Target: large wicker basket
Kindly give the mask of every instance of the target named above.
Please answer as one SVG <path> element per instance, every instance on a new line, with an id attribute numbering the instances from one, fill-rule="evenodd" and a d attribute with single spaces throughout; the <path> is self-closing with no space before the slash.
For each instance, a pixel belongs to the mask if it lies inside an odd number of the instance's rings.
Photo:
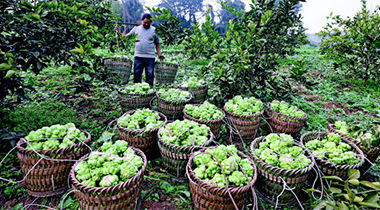
<path id="1" fill-rule="evenodd" d="M 347 139 L 343 137 L 342 140 L 345 143 L 349 144 L 352 148 L 353 152 L 357 154 L 357 158 L 361 161 L 360 162 L 354 165 L 341 165 L 335 164 L 324 159 L 322 159 L 316 156 L 314 157 L 317 165 L 321 173 L 322 173 L 326 176 L 337 176 L 343 179 L 349 178 L 348 177 L 348 170 L 351 169 L 359 169 L 363 165 L 364 161 L 364 155 L 361 149 L 353 143 Z M 307 132 L 301 136 L 300 141 L 303 146 L 309 141 L 316 139 L 321 140 L 327 137 L 328 133 L 326 132 Z M 311 156 L 313 155 L 311 151 L 307 149 L 308 154 Z M 316 176 L 318 175 L 313 175 Z"/>
<path id="2" fill-rule="evenodd" d="M 190 190 L 193 202 L 196 208 L 202 210 L 221 210 L 219 209 L 228 210 L 243 209 L 244 205 L 247 200 L 249 195 L 254 195 L 253 202 L 256 202 L 256 195 L 254 191 L 253 186 L 256 182 L 257 176 L 257 170 L 256 166 L 250 158 L 242 152 L 238 151 L 238 155 L 242 158 L 247 158 L 251 161 L 254 168 L 254 174 L 252 179 L 249 184 L 241 187 L 233 186 L 222 188 L 208 184 L 194 174 L 193 170 L 195 166 L 193 162 L 194 154 L 191 155 L 186 165 L 186 175 L 189 181 Z M 203 152 L 208 148 L 204 148 L 198 151 Z M 258 203 L 254 203 L 255 207 Z M 214 147 L 207 147 L 210 148 L 216 148 Z"/>
<path id="3" fill-rule="evenodd" d="M 123 114 L 117 121 L 117 128 L 120 138 L 128 142 L 128 145 L 141 149 L 146 155 L 149 159 L 155 157 L 157 157 L 158 152 L 159 154 L 157 143 L 157 133 L 160 127 L 164 126 L 167 122 L 167 119 L 165 115 L 159 112 L 153 111 L 153 113 L 158 113 L 160 117 L 160 120 L 164 122 L 161 126 L 150 130 L 133 130 L 126 128 L 122 127 L 119 123 L 119 120 L 126 115 L 131 115 L 137 110 L 133 110 Z"/>
<path id="4" fill-rule="evenodd" d="M 298 108 L 297 111 L 301 111 L 305 114 L 304 117 L 300 118 L 291 117 L 278 112 L 273 111 L 271 107 L 271 103 L 267 103 L 267 109 L 265 110 L 265 114 L 267 119 L 269 130 L 272 133 L 283 133 L 292 135 L 293 137 L 297 137 L 305 124 L 305 123 L 307 119 L 307 114 Z"/>
<path id="5" fill-rule="evenodd" d="M 205 84 L 205 85 L 193 87 L 184 87 L 183 85 L 179 85 L 178 88 L 183 90 L 191 92 L 193 94 L 193 98 L 191 101 L 191 103 L 197 104 L 201 104 L 202 103 L 206 100 L 208 93 L 208 84 Z"/>
<path id="6" fill-rule="evenodd" d="M 29 194 L 35 197 L 47 197 L 62 194 L 69 188 L 68 183 L 68 178 L 72 165 L 84 155 L 88 153 L 91 139 L 91 135 L 87 132 L 83 131 L 87 136 L 87 139 L 80 143 L 65 148 L 52 150 L 42 150 L 36 151 L 25 148 L 27 144 L 25 139 L 23 137 L 18 141 L 16 146 L 18 150 L 17 155 L 20 162 L 22 172 L 24 176 L 24 182 Z"/>
<path id="7" fill-rule="evenodd" d="M 221 126 L 225 117 L 225 115 L 223 110 L 218 108 L 218 110 L 222 112 L 223 114 L 223 115 L 220 119 L 212 120 L 203 120 L 197 119 L 189 115 L 185 112 L 185 109 L 183 110 L 184 118 L 192 121 L 198 122 L 198 123 L 207 125 L 210 129 L 214 136 L 214 137 L 216 140 L 220 138 L 220 132 Z M 200 105 L 196 105 L 194 106 L 198 106 Z"/>
<path id="8" fill-rule="evenodd" d="M 190 92 L 190 98 L 186 100 L 182 101 L 173 101 L 162 98 L 156 93 L 157 106 L 157 110 L 162 113 L 167 117 L 168 121 L 182 120 L 183 118 L 183 110 L 186 104 L 190 103 L 190 100 L 191 102 L 193 96 L 192 96 Z"/>
<path id="9" fill-rule="evenodd" d="M 155 67 L 155 78 L 156 82 L 161 83 L 173 83 L 175 79 L 178 69 L 179 65 L 178 64 L 163 62 L 156 62 Z"/>
<path id="10" fill-rule="evenodd" d="M 263 117 L 264 110 L 261 110 L 261 112 L 257 114 L 251 115 L 241 115 L 233 113 L 227 110 L 223 107 L 224 112 L 226 113 L 227 123 L 227 128 L 229 128 L 231 134 L 233 139 L 237 140 L 241 139 L 245 141 L 252 140 L 254 140 L 256 136 L 258 130 L 260 126 L 260 122 L 262 115 Z"/>
<path id="11" fill-rule="evenodd" d="M 107 82 L 111 82 L 118 81 L 120 81 L 116 83 L 121 83 L 128 84 L 131 73 L 133 64 L 133 62 L 131 59 L 123 57 L 105 57 L 107 58 L 103 58 L 104 65 L 108 70 L 109 77 L 107 81 Z"/>
<path id="12" fill-rule="evenodd" d="M 255 155 L 254 150 L 259 148 L 259 144 L 264 141 L 266 137 L 262 136 L 255 139 L 250 145 L 251 155 L 254 162 L 257 166 L 258 170 L 258 179 L 255 186 L 259 193 L 261 199 L 265 201 L 274 205 L 282 206 L 294 203 L 295 199 L 294 194 L 299 194 L 316 162 L 313 157 L 308 157 L 311 159 L 311 163 L 305 168 L 301 169 L 284 169 L 270 165 L 265 162 Z M 305 149 L 303 146 L 296 142 L 294 142 L 294 146 L 299 146 Z M 285 190 L 284 187 L 285 182 L 288 188 L 293 191 Z"/>
<path id="13" fill-rule="evenodd" d="M 142 151 L 137 148 L 131 147 L 135 152 L 139 156 L 143 158 L 143 164 L 142 168 L 138 171 L 136 175 L 131 178 L 127 181 L 114 186 L 106 187 L 93 187 L 84 185 L 77 180 L 75 176 L 75 168 L 79 162 L 88 159 L 89 154 L 81 158 L 72 168 L 70 175 L 70 179 L 72 183 L 72 188 L 75 193 L 81 209 L 96 210 L 120 210 L 118 209 L 133 210 L 138 207 L 138 202 L 141 190 L 141 185 L 144 179 L 144 172 L 147 164 L 147 160 L 145 155 Z"/>
<path id="14" fill-rule="evenodd" d="M 122 92 L 125 87 L 123 88 L 118 89 L 118 93 L 120 102 L 121 108 L 123 112 L 126 112 L 140 108 L 151 108 L 151 101 L 154 99 L 156 92 L 155 90 L 149 93 L 143 94 L 135 94 Z"/>
<path id="15" fill-rule="evenodd" d="M 186 165 L 188 161 L 190 156 L 193 152 L 203 148 L 211 145 L 213 141 L 213 137 L 210 130 L 209 139 L 205 143 L 201 145 L 189 146 L 183 147 L 170 144 L 166 142 L 161 138 L 160 133 L 158 133 L 158 145 L 162 159 L 164 165 L 166 169 L 168 174 L 176 178 L 181 179 L 185 178 L 186 172 Z"/>
<path id="16" fill-rule="evenodd" d="M 329 124 L 328 127 L 328 132 L 335 133 L 347 139 L 352 142 L 356 145 L 362 150 L 366 157 L 366 159 L 362 166 L 361 165 L 360 170 L 361 174 L 364 174 L 372 165 L 377 159 L 379 157 L 380 153 L 380 147 L 378 146 L 379 147 L 368 148 L 364 146 L 364 144 L 357 140 L 353 138 L 346 136 L 348 135 L 343 134 L 336 130 L 334 124 Z"/>

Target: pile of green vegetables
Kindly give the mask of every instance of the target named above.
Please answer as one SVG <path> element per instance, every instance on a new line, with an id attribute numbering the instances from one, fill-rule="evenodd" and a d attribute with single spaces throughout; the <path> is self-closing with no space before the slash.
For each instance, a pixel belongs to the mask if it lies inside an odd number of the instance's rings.
<path id="1" fill-rule="evenodd" d="M 164 89 L 160 89 L 157 93 L 161 98 L 172 101 L 185 101 L 190 99 L 191 97 L 191 93 L 187 91 L 184 91 L 179 89 L 173 88 L 171 88 L 166 90 Z"/>
<path id="2" fill-rule="evenodd" d="M 37 130 L 30 132 L 25 138 L 30 144 L 27 145 L 26 149 L 41 150 L 51 150 L 63 148 L 68 147 L 86 140 L 87 137 L 84 132 L 80 131 L 73 123 L 68 123 L 64 125 L 56 124 L 49 127 L 45 126 Z"/>
<path id="3" fill-rule="evenodd" d="M 279 113 L 281 113 L 287 116 L 297 118 L 303 118 L 305 115 L 305 113 L 296 109 L 298 108 L 295 106 L 290 105 L 288 102 L 283 101 L 273 100 L 270 105 L 271 109 L 276 112 Z"/>
<path id="4" fill-rule="evenodd" d="M 118 140 L 114 143 L 110 142 L 105 142 L 101 147 L 101 152 L 94 151 L 90 153 L 88 159 L 82 161 L 76 165 L 75 169 L 76 175 L 75 174 L 76 179 L 84 185 L 94 187 L 107 187 L 119 184 L 125 182 L 132 177 L 136 175 L 143 165 L 143 159 L 135 153 L 135 151 L 129 147 L 127 142 L 122 140 Z"/>
<path id="5" fill-rule="evenodd" d="M 337 131 L 362 143 L 365 148 L 370 149 L 376 147 L 378 147 L 380 142 L 380 125 L 363 126 L 360 124 L 353 125 L 349 125 L 345 122 L 341 121 L 335 121 L 334 125 Z"/>
<path id="6" fill-rule="evenodd" d="M 254 153 L 258 158 L 262 160 L 266 163 L 273 166 L 289 170 L 292 169 L 301 169 L 305 168 L 311 164 L 311 159 L 305 156 L 305 153 L 303 148 L 299 146 L 294 146 L 294 140 L 292 136 L 287 134 L 272 134 L 267 135 L 263 141 L 259 143 L 259 148 L 255 149 Z"/>
<path id="7" fill-rule="evenodd" d="M 239 187 L 247 185 L 253 179 L 254 171 L 253 163 L 247 158 L 242 158 L 238 155 L 238 151 L 235 145 L 223 146 L 225 145 L 220 145 L 215 148 L 209 148 L 202 152 L 195 152 L 194 155 L 193 162 L 195 165 L 195 169 L 193 169 L 194 174 L 205 182 L 217 187 L 234 186 L 239 186 Z"/>
<path id="8" fill-rule="evenodd" d="M 210 120 L 215 120 L 220 119 L 224 116 L 222 111 L 219 110 L 215 105 L 210 103 L 207 101 L 204 102 L 204 103 L 198 106 L 195 106 L 191 104 L 186 104 L 184 109 L 186 114 L 196 119 L 209 121 Z"/>
<path id="9" fill-rule="evenodd" d="M 184 121 L 177 120 L 171 123 L 166 124 L 165 126 L 160 128 L 159 133 L 163 141 L 173 145 L 180 146 L 202 145 L 209 139 L 209 135 L 210 129 L 206 124 L 200 124 L 196 122 L 185 119 Z"/>
<path id="10" fill-rule="evenodd" d="M 148 83 L 142 82 L 144 83 L 136 83 L 132 85 L 128 86 L 125 87 L 121 92 L 125 93 L 134 94 L 146 94 L 154 92 L 154 88 L 153 90 Z"/>
<path id="11" fill-rule="evenodd" d="M 311 151 L 313 155 L 322 159 L 328 160 L 330 162 L 340 165 L 353 165 L 358 163 L 361 161 L 357 158 L 357 154 L 352 151 L 352 147 L 348 144 L 343 142 L 340 135 L 333 133 L 329 133 L 326 138 L 321 139 L 323 140 L 316 139 L 306 142 L 305 145 Z"/>
<path id="12" fill-rule="evenodd" d="M 186 81 L 181 84 L 182 87 L 197 87 L 202 86 L 208 83 L 205 80 L 197 78 L 198 77 L 192 77 L 190 78 Z"/>
<path id="13" fill-rule="evenodd" d="M 263 103 L 259 100 L 253 97 L 247 97 L 243 98 L 243 97 L 239 95 L 237 96 L 236 96 L 232 99 L 228 100 L 225 104 L 225 109 L 230 112 L 241 115 L 252 115 L 260 113 L 263 109 L 264 107 Z"/>
<path id="14" fill-rule="evenodd" d="M 131 130 L 151 130 L 155 128 L 159 127 L 165 123 L 161 120 L 160 115 L 156 112 L 151 111 L 153 110 L 147 109 L 138 109 L 132 114 L 126 114 L 119 118 L 118 123 L 121 127 L 127 128 Z"/>

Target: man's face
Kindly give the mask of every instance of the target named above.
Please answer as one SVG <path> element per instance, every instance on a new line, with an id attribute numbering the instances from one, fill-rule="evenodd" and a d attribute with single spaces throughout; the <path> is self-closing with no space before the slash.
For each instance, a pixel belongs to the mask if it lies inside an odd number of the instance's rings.
<path id="1" fill-rule="evenodd" d="M 152 21 L 149 19 L 144 19 L 143 18 L 142 23 L 143 28 L 148 29 L 150 28 Z"/>

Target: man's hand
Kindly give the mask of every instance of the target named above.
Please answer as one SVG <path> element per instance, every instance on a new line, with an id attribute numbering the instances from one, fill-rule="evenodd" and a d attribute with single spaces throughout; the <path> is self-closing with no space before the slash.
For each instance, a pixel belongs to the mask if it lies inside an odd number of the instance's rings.
<path id="1" fill-rule="evenodd" d="M 159 54 L 158 57 L 161 61 L 165 59 L 165 56 L 161 54 Z"/>

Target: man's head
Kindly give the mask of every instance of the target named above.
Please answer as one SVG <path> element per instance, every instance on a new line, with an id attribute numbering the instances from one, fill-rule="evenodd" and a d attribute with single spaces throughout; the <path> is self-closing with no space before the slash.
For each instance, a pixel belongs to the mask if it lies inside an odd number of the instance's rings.
<path id="1" fill-rule="evenodd" d="M 148 13 L 147 13 L 143 14 L 143 15 L 141 19 L 142 24 L 143 28 L 147 29 L 150 28 L 152 22 L 151 18 L 153 17 Z"/>

